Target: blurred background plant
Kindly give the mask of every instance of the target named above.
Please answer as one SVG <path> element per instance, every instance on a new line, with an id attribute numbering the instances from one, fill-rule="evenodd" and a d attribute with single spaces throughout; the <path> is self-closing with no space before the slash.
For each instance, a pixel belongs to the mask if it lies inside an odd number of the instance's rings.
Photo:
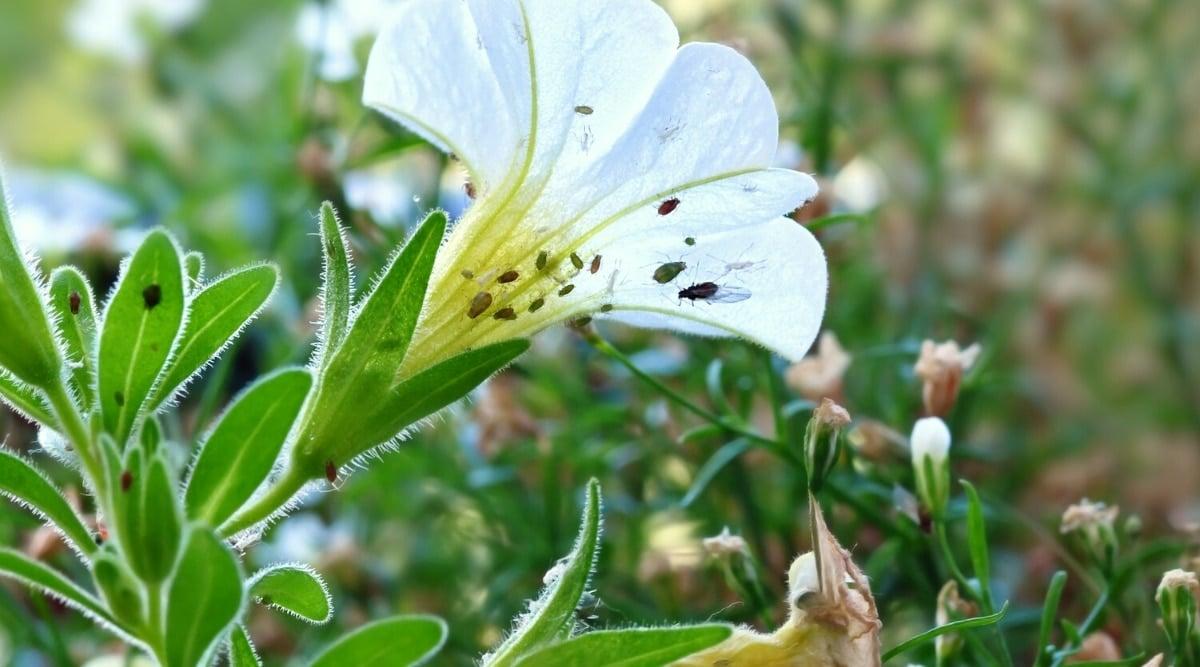
<path id="1" fill-rule="evenodd" d="M 574 535 L 581 488 L 595 475 L 607 493 L 605 545 L 593 600 L 580 619 L 592 626 L 712 619 L 751 623 L 764 630 L 783 621 L 786 565 L 808 546 L 802 443 L 809 410 L 827 396 L 850 410 L 846 453 L 826 484 L 830 526 L 871 577 L 889 647 L 931 626 L 945 580 L 920 532 L 905 435 L 927 412 L 943 415 L 954 436 L 953 477 L 973 480 L 982 498 L 989 535 L 994 598 L 1013 602 L 1001 628 L 1020 664 L 1034 656 L 1043 601 L 1056 569 L 1069 571 L 1058 612 L 1066 619 L 1087 617 L 1104 583 L 1121 578 L 1085 642 L 1109 658 L 1167 649 L 1153 600 L 1161 575 L 1200 554 L 1200 117 L 1200 4 L 1167 0 L 967 2 L 912 0 L 672 0 L 664 2 L 686 39 L 725 41 L 746 52 L 767 78 L 783 119 L 779 164 L 819 174 L 824 194 L 801 215 L 815 220 L 830 262 L 829 333 L 808 361 L 790 369 L 747 344 L 680 338 L 614 327 L 600 331 L 615 346 L 591 345 L 567 328 L 541 336 L 519 363 L 394 454 L 307 505 L 250 553 L 251 563 L 296 559 L 314 563 L 332 584 L 341 612 L 332 625 L 314 628 L 261 613 L 250 626 L 258 644 L 272 655 L 307 654 L 346 627 L 396 611 L 439 613 L 452 628 L 446 659 L 465 664 L 496 641 Z M 320 259 L 310 236 L 320 200 L 331 199 L 344 214 L 363 271 L 376 269 L 426 210 L 439 205 L 456 215 L 466 203 L 462 174 L 433 149 L 365 110 L 359 101 L 366 51 L 390 4 L 387 0 L 249 3 L 233 0 L 47 0 L 0 4 L 0 144 L 11 179 L 18 235 L 52 265 L 73 261 L 108 288 L 120 259 L 152 225 L 163 224 L 211 259 L 210 274 L 267 256 L 281 263 L 286 285 L 269 310 L 186 401 L 174 432 L 192 437 L 250 377 L 308 356 L 314 331 L 293 324 L 313 321 Z M 6 584 L 0 590 L 0 658 L 23 665 L 70 664 L 116 648 L 74 613 Z M 1123 566 L 1093 569 L 1074 535 L 1059 535 L 1059 516 L 1085 496 L 1120 508 L 1115 530 Z M 61 544 L 23 513 L 0 511 L 0 540 L 66 566 Z M 727 526 L 745 539 L 748 556 L 733 570 L 703 545 Z M 38 455 L 34 431 L 6 411 L 0 418 L 9 448 Z M 946 514 L 950 531 L 962 528 L 966 507 L 957 482 Z M 933 661 L 932 643 L 901 659 Z M 922 350 L 926 338 L 962 345 Z"/>

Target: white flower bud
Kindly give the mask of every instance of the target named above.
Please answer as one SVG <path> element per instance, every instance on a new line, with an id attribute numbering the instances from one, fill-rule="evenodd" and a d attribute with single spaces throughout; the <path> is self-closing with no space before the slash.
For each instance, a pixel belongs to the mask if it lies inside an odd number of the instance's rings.
<path id="1" fill-rule="evenodd" d="M 910 441 L 910 445 L 918 495 L 925 506 L 936 519 L 941 517 L 948 502 L 950 481 L 947 460 L 952 439 L 948 427 L 940 418 L 930 417 L 918 420 L 914 426 Z"/>

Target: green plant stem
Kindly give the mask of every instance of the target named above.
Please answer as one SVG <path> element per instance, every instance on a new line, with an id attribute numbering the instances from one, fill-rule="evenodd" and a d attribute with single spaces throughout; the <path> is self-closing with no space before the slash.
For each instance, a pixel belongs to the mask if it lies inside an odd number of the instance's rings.
<path id="1" fill-rule="evenodd" d="M 217 532 L 224 538 L 231 537 L 269 518 L 296 496 L 311 479 L 294 466 L 288 468 L 282 476 L 271 486 L 267 492 L 256 500 L 253 504 L 239 512 L 223 524 Z"/>
<path id="2" fill-rule="evenodd" d="M 166 664 L 164 629 L 165 622 L 162 618 L 162 582 L 144 582 L 148 603 L 146 620 L 143 630 L 143 638 L 151 649 L 160 664 Z"/>
<path id="3" fill-rule="evenodd" d="M 44 391 L 50 402 L 56 417 L 65 432 L 64 434 L 73 445 L 80 458 L 86 474 L 90 479 L 98 504 L 105 498 L 106 482 L 89 431 L 61 379 Z"/>

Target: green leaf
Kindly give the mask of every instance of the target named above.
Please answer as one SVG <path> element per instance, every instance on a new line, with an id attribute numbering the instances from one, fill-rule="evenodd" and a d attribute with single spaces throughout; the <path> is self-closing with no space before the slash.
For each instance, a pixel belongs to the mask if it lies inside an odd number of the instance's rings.
<path id="1" fill-rule="evenodd" d="M 36 389 L 20 381 L 0 368 L 0 399 L 14 411 L 26 420 L 54 428 L 57 428 L 57 421 L 51 413 L 42 397 Z"/>
<path id="2" fill-rule="evenodd" d="M 58 381 L 60 359 L 52 328 L 35 275 L 17 241 L 13 230 L 2 173 L 0 173 L 0 333 L 0 367 L 9 371 L 20 381 L 43 389 Z"/>
<path id="3" fill-rule="evenodd" d="M 167 362 L 184 317 L 185 309 L 181 257 L 173 239 L 165 231 L 155 230 L 148 235 L 125 267 L 112 298 L 105 311 L 99 347 L 98 383 L 100 404 L 106 432 L 112 433 L 120 448 L 136 426 L 144 405 Z"/>
<path id="4" fill-rule="evenodd" d="M 144 621 L 144 610 L 141 589 L 134 576 L 112 548 L 106 546 L 96 556 L 92 564 L 93 579 L 108 608 L 117 618 L 133 627 L 139 627 Z"/>
<path id="5" fill-rule="evenodd" d="M 56 317 L 57 327 L 64 345 L 67 360 L 72 366 L 71 374 L 73 386 L 86 408 L 95 404 L 93 351 L 97 332 L 96 311 L 91 287 L 84 276 L 74 266 L 65 266 L 52 271 L 50 281 L 50 306 Z"/>
<path id="6" fill-rule="evenodd" d="M 58 528 L 75 548 L 85 554 L 94 554 L 97 548 L 92 535 L 66 500 L 46 477 L 29 463 L 12 453 L 0 451 L 0 493 L 23 505 Z"/>
<path id="7" fill-rule="evenodd" d="M 523 657 L 517 663 L 518 667 L 660 667 L 718 644 L 733 634 L 730 625 L 709 624 L 686 627 L 662 628 L 637 628 L 590 632 L 544 648 Z"/>
<path id="8" fill-rule="evenodd" d="M 268 476 L 290 433 L 312 385 L 312 375 L 307 369 L 286 369 L 264 377 L 237 397 L 218 421 L 211 433 L 204 441 L 188 482 L 184 503 L 189 517 L 217 526 L 234 514 L 252 495 Z"/>
<path id="9" fill-rule="evenodd" d="M 446 216 L 442 211 L 432 212 L 399 253 L 393 256 L 384 272 L 357 312 L 343 342 L 328 361 L 318 381 L 318 391 L 308 425 L 304 446 L 295 450 L 303 471 L 313 477 L 321 477 L 328 464 L 339 466 L 355 456 L 396 435 L 394 431 L 380 439 L 368 442 L 364 433 L 372 435 L 377 431 L 363 414 L 364 406 L 374 406 L 395 387 L 397 371 L 406 353 L 423 304 L 430 274 L 446 227 Z"/>
<path id="10" fill-rule="evenodd" d="M 303 565 L 290 564 L 269 567 L 255 574 L 249 582 L 250 595 L 261 604 L 278 609 L 310 623 L 319 624 L 327 622 L 332 614 L 332 602 L 325 583 L 313 569 Z"/>
<path id="11" fill-rule="evenodd" d="M 967 511 L 968 544 L 973 570 L 979 584 L 986 610 L 992 608 L 992 600 L 990 582 L 990 567 L 989 552 L 982 506 L 977 492 L 973 485 L 965 480 L 959 480 L 966 491 L 968 504 Z"/>
<path id="12" fill-rule="evenodd" d="M 575 611 L 586 589 L 598 554 L 601 516 L 601 499 L 599 482 L 593 478 L 588 484 L 586 492 L 587 496 L 579 532 L 574 547 L 568 556 L 557 564 L 547 578 L 549 582 L 537 601 L 533 602 L 511 635 L 492 653 L 483 658 L 482 664 L 488 667 L 515 665 L 518 659 L 533 651 L 553 643 L 570 632 L 575 622 Z"/>
<path id="13" fill-rule="evenodd" d="M 262 309 L 273 293 L 279 281 L 279 271 L 272 265 L 255 265 L 230 273 L 206 286 L 194 295 L 190 307 L 188 321 L 180 338 L 177 351 L 163 380 L 156 390 L 151 405 L 156 408 L 185 386 L 200 370 L 220 353 Z"/>
<path id="14" fill-rule="evenodd" d="M 883 654 L 882 661 L 886 662 L 899 655 L 930 642 L 938 636 L 948 633 L 970 629 L 990 626 L 1000 622 L 1006 614 L 1009 606 L 1007 601 L 1000 610 L 990 615 L 952 621 L 919 634 L 897 645 Z"/>
<path id="15" fill-rule="evenodd" d="M 146 456 L 140 446 L 131 449 L 126 458 L 125 465 L 112 492 L 116 499 L 116 522 L 119 528 L 117 532 L 126 558 L 135 572 L 146 581 L 155 582 L 163 581 L 169 574 L 179 553 L 182 530 L 181 521 L 174 484 L 163 455 Z"/>
<path id="16" fill-rule="evenodd" d="M 183 553 L 167 592 L 166 624 L 164 647 L 165 666 L 170 667 L 189 667 L 208 663 L 222 636 L 240 614 L 244 601 L 244 593 L 238 561 L 226 546 L 208 529 L 202 526 L 194 526 L 189 533 Z"/>
<path id="17" fill-rule="evenodd" d="M 528 349 L 529 341 L 522 339 L 489 345 L 460 354 L 436 365 L 406 380 L 382 397 L 376 397 L 372 411 L 365 414 L 359 409 L 355 422 L 345 425 L 341 430 L 321 429 L 322 436 L 315 441 L 328 443 L 329 447 L 323 450 L 324 458 L 309 457 L 305 465 L 308 470 L 323 470 L 323 461 L 330 461 L 341 465 L 373 447 L 387 442 L 406 428 L 461 398 Z"/>
<path id="18" fill-rule="evenodd" d="M 700 496 L 715 477 L 723 468 L 752 447 L 746 438 L 738 438 L 721 447 L 706 461 L 697 473 L 691 486 L 680 503 L 680 507 L 687 508 Z"/>
<path id="19" fill-rule="evenodd" d="M 1035 667 L 1040 667 L 1050 661 L 1050 641 L 1061 598 L 1068 576 L 1065 571 L 1060 570 L 1055 573 L 1051 579 L 1045 599 L 1041 618 L 1037 648 L 1037 656 L 1034 663 Z"/>
<path id="20" fill-rule="evenodd" d="M 232 630 L 229 642 L 228 653 L 228 660 L 230 667 L 258 667 L 262 664 L 252 643 L 244 627 L 238 626 Z"/>
<path id="21" fill-rule="evenodd" d="M 205 262 L 202 254 L 195 251 L 188 251 L 184 257 L 184 262 L 185 274 L 188 280 L 187 285 L 187 291 L 190 292 L 202 282 L 204 275 Z"/>
<path id="22" fill-rule="evenodd" d="M 342 637 L 327 648 L 311 663 L 310 667 L 341 667 L 347 665 L 358 667 L 409 667 L 422 664 L 438 653 L 445 642 L 447 631 L 444 621 L 436 617 L 421 615 L 395 616 L 367 624 Z"/>
<path id="23" fill-rule="evenodd" d="M 6 576 L 21 582 L 30 587 L 47 593 L 69 605 L 103 626 L 124 638 L 128 637 L 117 621 L 111 617 L 100 602 L 91 594 L 69 580 L 60 573 L 12 549 L 0 548 L 0 576 Z"/>
<path id="24" fill-rule="evenodd" d="M 320 212 L 320 235 L 323 259 L 323 275 L 321 296 L 323 312 L 321 324 L 321 367 L 327 363 L 346 336 L 351 312 L 353 295 L 353 277 L 350 254 L 344 230 L 331 203 L 324 202 Z"/>

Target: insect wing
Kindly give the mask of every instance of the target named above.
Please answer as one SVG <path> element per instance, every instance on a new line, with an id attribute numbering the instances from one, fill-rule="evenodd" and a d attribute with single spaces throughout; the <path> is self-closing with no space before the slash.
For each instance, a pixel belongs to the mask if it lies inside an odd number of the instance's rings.
<path id="1" fill-rule="evenodd" d="M 746 300 L 751 297 L 751 292 L 745 288 L 733 286 L 721 286 L 715 294 L 705 300 L 714 303 L 734 303 Z"/>

